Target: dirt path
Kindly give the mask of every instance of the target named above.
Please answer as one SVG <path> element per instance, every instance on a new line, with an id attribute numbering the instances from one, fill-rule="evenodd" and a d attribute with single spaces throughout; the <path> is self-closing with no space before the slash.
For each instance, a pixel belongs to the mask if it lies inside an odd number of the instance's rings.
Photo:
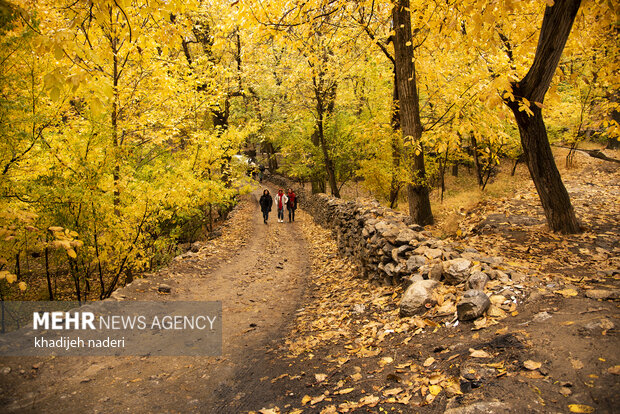
<path id="1" fill-rule="evenodd" d="M 166 269 L 155 276 L 137 281 L 114 296 L 122 300 L 220 300 L 223 304 L 223 355 L 219 357 L 92 357 L 4 358 L 0 363 L 0 412 L 236 412 L 252 390 L 259 389 L 260 379 L 271 370 L 266 346 L 281 339 L 299 303 L 310 270 L 304 242 L 299 233 L 298 223 L 278 223 L 273 214 L 268 225 L 264 225 L 257 203 L 260 189 L 246 199 L 232 220 L 237 220 L 239 234 L 217 250 L 204 249 L 176 260 Z M 156 292 L 158 284 L 163 282 L 172 286 L 172 293 L 164 297 Z"/>

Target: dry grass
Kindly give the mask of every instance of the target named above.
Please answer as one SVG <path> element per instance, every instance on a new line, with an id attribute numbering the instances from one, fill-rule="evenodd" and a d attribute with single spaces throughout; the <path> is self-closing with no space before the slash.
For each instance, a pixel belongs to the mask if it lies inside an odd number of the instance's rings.
<path id="1" fill-rule="evenodd" d="M 446 189 L 442 202 L 440 189 L 434 189 L 431 193 L 431 204 L 436 223 L 431 229 L 439 236 L 453 235 L 457 232 L 460 219 L 465 214 L 481 202 L 491 199 L 508 198 L 524 187 L 530 180 L 526 166 L 522 164 L 518 165 L 515 175 L 511 176 L 512 165 L 509 161 L 501 165 L 498 174 L 490 180 L 483 192 L 480 188 L 473 172 L 462 168 L 458 177 L 446 176 Z"/>

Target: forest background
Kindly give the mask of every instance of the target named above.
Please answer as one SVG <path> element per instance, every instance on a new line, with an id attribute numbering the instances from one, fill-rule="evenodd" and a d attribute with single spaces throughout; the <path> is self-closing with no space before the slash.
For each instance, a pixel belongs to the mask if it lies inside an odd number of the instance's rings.
<path id="1" fill-rule="evenodd" d="M 551 144 L 569 148 L 565 167 L 570 167 L 575 151 L 584 147 L 592 156 L 607 157 L 593 148 L 618 145 L 619 122 L 618 8 L 609 1 L 420 0 L 378 1 L 317 0 L 189 1 L 77 0 L 0 2 L 0 299 L 103 299 L 137 275 L 159 267 L 176 254 L 178 243 L 203 239 L 234 205 L 236 196 L 250 189 L 246 156 L 313 189 L 339 197 L 351 188 L 392 207 L 406 210 L 418 224 L 433 224 L 435 210 L 460 209 L 463 197 L 441 208 L 444 196 L 464 191 L 469 184 L 479 188 L 466 197 L 482 198 L 501 169 L 503 177 L 492 191 L 505 195 L 511 191 L 517 162 L 525 163 L 536 185 L 550 228 L 563 233 L 579 232 L 579 224 L 551 154 Z"/>

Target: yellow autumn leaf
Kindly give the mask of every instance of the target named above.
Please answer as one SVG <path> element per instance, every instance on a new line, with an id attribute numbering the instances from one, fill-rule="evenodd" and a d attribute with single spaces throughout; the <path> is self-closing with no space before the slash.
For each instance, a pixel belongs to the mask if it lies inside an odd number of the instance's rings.
<path id="1" fill-rule="evenodd" d="M 393 362 L 393 358 L 391 357 L 382 357 L 380 361 L 379 360 L 379 365 L 384 366 L 392 363 Z"/>
<path id="2" fill-rule="evenodd" d="M 394 388 L 383 391 L 383 395 L 387 397 L 388 396 L 393 396 L 398 394 L 402 392 L 403 390 L 402 388 L 398 387 L 396 388 Z"/>
<path id="3" fill-rule="evenodd" d="M 62 48 L 58 45 L 56 45 L 54 49 L 54 55 L 55 59 L 59 60 L 63 58 L 64 56 L 64 52 Z"/>
<path id="4" fill-rule="evenodd" d="M 359 400 L 359 404 L 362 405 L 368 405 L 372 407 L 377 404 L 380 400 L 380 398 L 376 396 L 372 395 L 368 395 L 368 396 L 363 397 Z"/>
<path id="5" fill-rule="evenodd" d="M 27 289 L 27 285 L 26 283 L 22 281 L 23 282 L 19 282 L 18 286 L 21 291 L 25 291 Z"/>
<path id="6" fill-rule="evenodd" d="M 554 291 L 554 293 L 559 294 L 565 297 L 570 297 L 577 296 L 578 294 L 578 292 L 574 289 L 570 288 L 567 288 L 563 289 Z"/>
<path id="7" fill-rule="evenodd" d="M 68 256 L 69 256 L 74 259 L 77 258 L 77 254 L 73 248 L 69 249 L 67 251 Z"/>
<path id="8" fill-rule="evenodd" d="M 350 376 L 354 381 L 358 381 L 362 379 L 363 377 L 361 373 L 353 373 L 355 374 L 351 374 Z"/>
<path id="9" fill-rule="evenodd" d="M 312 397 L 308 396 L 310 395 L 305 395 L 302 399 L 301 401 L 302 405 L 305 405 L 312 400 Z"/>
<path id="10" fill-rule="evenodd" d="M 334 394 L 339 394 L 341 395 L 350 393 L 350 392 L 354 391 L 354 388 L 346 388 L 344 389 L 339 390 Z"/>
<path id="11" fill-rule="evenodd" d="M 326 397 L 326 395 L 322 394 L 318 396 L 311 399 L 310 401 L 310 405 L 314 405 L 318 403 L 323 401 Z"/>
<path id="12" fill-rule="evenodd" d="M 424 363 L 423 362 L 424 367 L 428 367 L 434 363 L 436 358 L 430 357 L 426 359 Z"/>
<path id="13" fill-rule="evenodd" d="M 593 407 L 583 404 L 569 404 L 568 407 L 570 411 L 570 412 L 577 413 L 592 413 L 595 411 Z"/>
<path id="14" fill-rule="evenodd" d="M 5 277 L 8 283 L 13 283 L 17 280 L 17 276 L 15 274 L 9 273 L 5 275 Z"/>
<path id="15" fill-rule="evenodd" d="M 439 394 L 441 392 L 442 388 L 441 386 L 437 385 L 431 385 L 430 387 L 429 385 L 429 390 L 430 394 L 434 395 L 435 396 Z"/>

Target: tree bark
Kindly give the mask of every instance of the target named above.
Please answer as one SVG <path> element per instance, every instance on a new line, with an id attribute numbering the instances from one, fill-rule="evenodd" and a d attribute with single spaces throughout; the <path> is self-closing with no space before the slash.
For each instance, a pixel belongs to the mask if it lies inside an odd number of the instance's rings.
<path id="1" fill-rule="evenodd" d="M 482 168 L 480 164 L 477 141 L 472 131 L 471 136 L 471 143 L 472 153 L 474 160 L 475 172 L 477 180 L 479 186 L 482 187 L 483 183 L 482 174 Z"/>
<path id="2" fill-rule="evenodd" d="M 554 6 L 546 7 L 534 61 L 526 76 L 520 82 L 513 82 L 512 89 L 515 100 L 505 100 L 507 104 L 513 112 L 518 125 L 527 166 L 540 198 L 550 230 L 566 233 L 578 233 L 580 228 L 568 194 L 554 160 L 548 139 L 541 108 L 534 103 L 542 104 L 560 59 L 582 0 L 556 0 Z M 521 98 L 529 100 L 529 108 L 534 114 L 530 115 L 519 107 L 525 104 Z"/>
<path id="3" fill-rule="evenodd" d="M 433 224 L 433 218 L 429 196 L 429 189 L 425 182 L 426 174 L 425 175 L 424 154 L 421 145 L 422 127 L 420 118 L 419 101 L 417 89 L 412 40 L 411 19 L 409 8 L 409 0 L 399 0 L 393 9 L 393 19 L 395 30 L 394 42 L 395 56 L 395 67 L 398 86 L 400 117 L 400 122 L 405 142 L 409 140 L 420 145 L 421 150 L 417 153 L 410 150 L 405 154 L 408 162 L 412 162 L 412 177 L 414 182 L 407 185 L 407 189 L 410 215 L 415 223 L 422 225 Z"/>
<path id="4" fill-rule="evenodd" d="M 331 194 L 336 197 L 340 198 L 339 188 L 337 184 L 335 167 L 329 151 L 329 144 L 325 135 L 324 127 L 328 116 L 332 114 L 335 106 L 336 88 L 336 84 L 334 83 L 327 85 L 322 73 L 319 73 L 318 76 L 313 77 L 313 82 L 316 101 L 317 118 L 316 125 L 316 136 L 322 152 L 325 169 L 331 190 Z"/>
<path id="5" fill-rule="evenodd" d="M 390 194 L 389 198 L 390 204 L 390 208 L 394 208 L 397 206 L 398 196 L 401 185 L 398 173 L 399 168 L 400 170 L 401 154 L 401 144 L 400 136 L 395 133 L 392 138 L 391 146 L 392 152 L 392 170 L 390 188 Z M 393 80 L 393 88 L 392 111 L 391 125 L 393 130 L 397 133 L 400 129 L 400 116 L 398 92 L 398 82 L 395 68 L 394 67 Z"/>

